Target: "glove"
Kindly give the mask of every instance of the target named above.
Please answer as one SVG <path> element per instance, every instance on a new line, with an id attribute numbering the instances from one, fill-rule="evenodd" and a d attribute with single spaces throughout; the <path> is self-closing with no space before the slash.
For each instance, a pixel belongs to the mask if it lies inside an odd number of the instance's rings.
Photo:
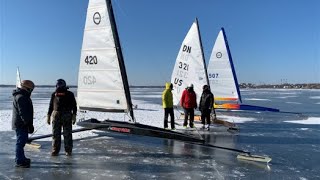
<path id="1" fill-rule="evenodd" d="M 51 121 L 51 116 L 49 114 L 47 117 L 47 124 L 50 125 Z"/>
<path id="2" fill-rule="evenodd" d="M 31 125 L 29 126 L 28 127 L 28 133 L 31 134 L 34 132 L 34 127 L 35 126 Z"/>
<path id="3" fill-rule="evenodd" d="M 76 121 L 76 114 L 73 114 L 72 119 L 72 124 L 74 125 Z"/>

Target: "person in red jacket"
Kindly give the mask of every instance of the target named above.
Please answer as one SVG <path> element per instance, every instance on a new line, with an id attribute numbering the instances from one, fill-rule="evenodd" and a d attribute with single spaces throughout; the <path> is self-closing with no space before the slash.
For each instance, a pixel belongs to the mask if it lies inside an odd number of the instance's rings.
<path id="1" fill-rule="evenodd" d="M 192 128 L 194 128 L 194 109 L 198 108 L 197 107 L 196 97 L 196 93 L 195 93 L 193 88 L 193 84 L 190 84 L 183 92 L 180 101 L 180 105 L 184 108 L 184 112 L 185 116 L 183 126 L 186 128 L 188 124 L 188 119 L 189 115 L 190 117 L 189 121 L 190 119 L 189 126 Z"/>

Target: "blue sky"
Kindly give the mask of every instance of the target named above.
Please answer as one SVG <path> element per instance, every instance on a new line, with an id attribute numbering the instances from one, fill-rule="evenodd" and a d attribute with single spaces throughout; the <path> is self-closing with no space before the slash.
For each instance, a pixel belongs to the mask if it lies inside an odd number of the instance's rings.
<path id="1" fill-rule="evenodd" d="M 225 27 L 239 83 L 280 83 L 283 78 L 289 83 L 301 83 L 320 82 L 320 25 L 319 21 L 320 13 L 320 0 L 270 0 L 266 1 L 248 0 L 160 0 L 113 0 L 113 4 L 130 85 L 162 85 L 170 79 L 177 54 L 181 44 L 194 19 L 198 17 L 206 61 L 208 62 L 215 39 L 221 27 Z M 0 84 L 15 84 L 16 68 L 18 65 L 23 79 L 31 79 L 37 84 L 54 84 L 57 78 L 64 78 L 68 84 L 77 84 L 78 69 L 88 0 L 53 0 L 49 1 L 37 0 L 0 0 L 0 7 L 0 59 Z"/>

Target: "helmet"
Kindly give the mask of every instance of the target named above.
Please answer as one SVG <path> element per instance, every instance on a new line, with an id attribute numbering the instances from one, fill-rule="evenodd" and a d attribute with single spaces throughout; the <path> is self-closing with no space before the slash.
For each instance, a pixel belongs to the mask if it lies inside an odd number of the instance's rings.
<path id="1" fill-rule="evenodd" d="M 23 80 L 21 83 L 21 87 L 24 88 L 30 92 L 32 92 L 35 87 L 34 83 L 30 80 Z"/>
<path id="2" fill-rule="evenodd" d="M 187 87 L 189 88 L 193 88 L 194 86 L 191 82 Z"/>
<path id="3" fill-rule="evenodd" d="M 56 88 L 65 89 L 66 87 L 67 89 L 66 84 L 65 80 L 62 79 L 58 79 L 56 83 Z"/>
<path id="4" fill-rule="evenodd" d="M 204 85 L 203 88 L 203 90 L 208 90 L 209 88 L 209 86 L 208 85 Z"/>

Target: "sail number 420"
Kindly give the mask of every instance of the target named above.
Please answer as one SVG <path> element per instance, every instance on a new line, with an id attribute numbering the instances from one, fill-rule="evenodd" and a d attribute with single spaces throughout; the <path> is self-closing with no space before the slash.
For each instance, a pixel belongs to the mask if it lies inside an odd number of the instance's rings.
<path id="1" fill-rule="evenodd" d="M 217 73 L 210 73 L 208 74 L 209 78 L 218 78 L 219 74 Z"/>
<path id="2" fill-rule="evenodd" d="M 96 56 L 86 56 L 85 60 L 84 60 L 86 64 L 90 65 L 89 64 L 91 65 L 99 63 L 98 62 L 98 60 Z"/>

